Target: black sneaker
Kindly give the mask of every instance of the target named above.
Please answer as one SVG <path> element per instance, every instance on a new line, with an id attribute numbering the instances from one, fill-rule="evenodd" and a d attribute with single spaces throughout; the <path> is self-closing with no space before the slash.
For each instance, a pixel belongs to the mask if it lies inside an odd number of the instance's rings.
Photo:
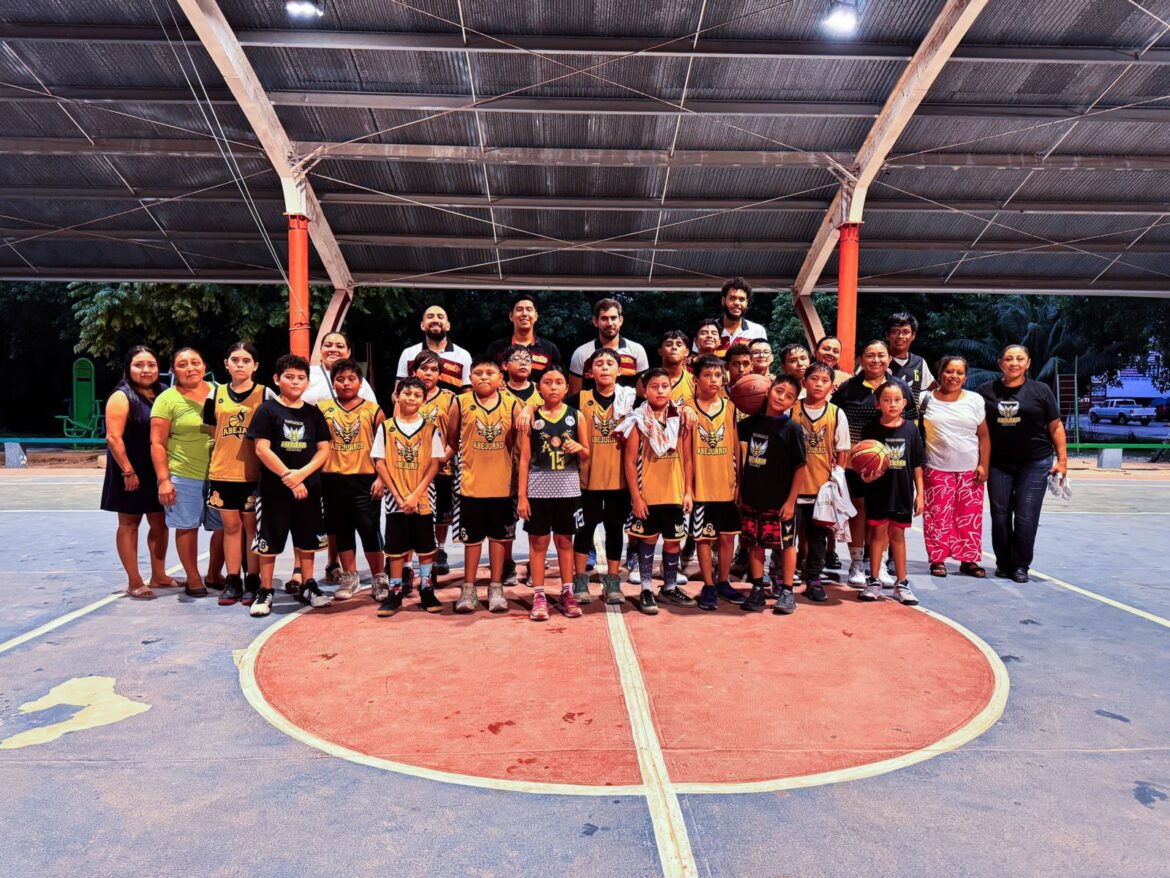
<path id="1" fill-rule="evenodd" d="M 658 596 L 659 599 L 675 606 L 686 608 L 692 608 L 698 605 L 696 600 L 680 588 L 676 586 L 674 587 L 660 589 Z"/>
<path id="2" fill-rule="evenodd" d="M 791 615 L 796 609 L 793 589 L 781 587 L 779 591 L 776 602 L 772 609 L 773 614 L 780 615 Z"/>
<path id="3" fill-rule="evenodd" d="M 425 611 L 429 613 L 441 613 L 443 605 L 436 595 L 433 587 L 421 587 L 419 591 L 420 604 Z"/>
<path id="4" fill-rule="evenodd" d="M 805 598 L 813 602 L 827 602 L 828 596 L 820 580 L 811 580 L 808 584 L 804 593 Z"/>
<path id="5" fill-rule="evenodd" d="M 1029 580 L 1029 573 L 1027 569 L 1022 567 L 1020 568 L 1016 568 L 1011 574 L 1011 579 L 1017 583 L 1027 583 Z"/>
<path id="6" fill-rule="evenodd" d="M 218 605 L 223 606 L 229 606 L 239 602 L 244 593 L 244 586 L 241 578 L 238 574 L 228 575 L 225 586 L 218 599 Z"/>
<path id="7" fill-rule="evenodd" d="M 269 615 L 271 611 L 274 598 L 274 593 L 272 589 L 260 589 L 250 607 L 250 615 L 253 617 L 263 617 Z"/>
<path id="8" fill-rule="evenodd" d="M 825 569 L 834 570 L 840 570 L 843 566 L 839 556 L 835 551 L 826 553 L 824 565 Z"/>
<path id="9" fill-rule="evenodd" d="M 389 617 L 394 615 L 401 609 L 402 605 L 403 595 L 401 591 L 396 591 L 392 590 L 385 600 L 381 602 L 377 611 L 377 616 L 382 617 Z"/>
<path id="10" fill-rule="evenodd" d="M 718 595 L 715 585 L 704 585 L 701 590 L 698 600 L 698 609 L 712 611 L 717 610 L 718 600 Z"/>
<path id="11" fill-rule="evenodd" d="M 653 592 L 649 589 L 645 589 L 640 592 L 638 606 L 639 610 L 648 615 L 657 615 L 659 609 Z"/>
<path id="12" fill-rule="evenodd" d="M 302 587 L 301 572 L 301 567 L 294 567 L 290 578 L 283 586 L 285 593 L 295 596 L 299 594 Z"/>
<path id="13" fill-rule="evenodd" d="M 314 608 L 319 608 L 329 605 L 333 600 L 332 596 L 323 592 L 318 585 L 315 579 L 309 579 L 302 587 L 297 597 L 300 602 L 308 605 Z"/>
<path id="14" fill-rule="evenodd" d="M 402 583 L 402 597 L 408 597 L 414 592 L 414 571 L 412 566 L 406 565 L 403 570 Z"/>
<path id="15" fill-rule="evenodd" d="M 766 607 L 766 600 L 764 594 L 764 587 L 753 583 L 750 593 L 744 602 L 740 605 L 742 610 L 750 612 L 762 612 Z"/>
<path id="16" fill-rule="evenodd" d="M 432 576 L 435 577 L 446 575 L 450 573 L 450 567 L 447 552 L 440 548 L 437 552 L 432 569 Z"/>
<path id="17" fill-rule="evenodd" d="M 242 595 L 239 602 L 244 606 L 251 606 L 260 590 L 261 590 L 261 581 L 258 574 L 247 574 L 244 578 L 244 583 Z"/>
<path id="18" fill-rule="evenodd" d="M 745 596 L 731 585 L 730 581 L 724 581 L 716 584 L 716 590 L 718 597 L 734 605 L 742 605 L 745 600 Z"/>

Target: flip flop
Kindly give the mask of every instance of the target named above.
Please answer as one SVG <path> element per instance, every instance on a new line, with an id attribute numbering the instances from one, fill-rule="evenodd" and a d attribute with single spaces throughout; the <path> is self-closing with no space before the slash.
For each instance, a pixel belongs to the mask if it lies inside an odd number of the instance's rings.
<path id="1" fill-rule="evenodd" d="M 148 585 L 144 585 L 135 588 L 126 590 L 127 596 L 139 600 L 151 600 L 155 599 L 159 596 L 154 593 Z"/>
<path id="2" fill-rule="evenodd" d="M 186 586 L 186 580 L 171 577 L 169 582 L 163 582 L 151 581 L 148 583 L 148 587 L 153 588 L 181 588 Z"/>
<path id="3" fill-rule="evenodd" d="M 207 588 L 203 586 L 197 589 L 193 589 L 188 585 L 184 585 L 184 594 L 189 597 L 203 597 L 208 596 L 209 593 Z"/>

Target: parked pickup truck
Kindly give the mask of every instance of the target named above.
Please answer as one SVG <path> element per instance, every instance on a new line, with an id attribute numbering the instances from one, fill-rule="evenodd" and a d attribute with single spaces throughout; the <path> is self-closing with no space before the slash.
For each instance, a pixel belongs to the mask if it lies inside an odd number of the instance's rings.
<path id="1" fill-rule="evenodd" d="M 1143 427 L 1155 419 L 1155 408 L 1138 406 L 1135 400 L 1123 398 L 1107 399 L 1103 404 L 1092 407 L 1089 412 L 1090 421 L 1095 424 L 1103 420 L 1108 421 L 1114 421 L 1121 426 L 1133 421 L 1138 421 Z"/>

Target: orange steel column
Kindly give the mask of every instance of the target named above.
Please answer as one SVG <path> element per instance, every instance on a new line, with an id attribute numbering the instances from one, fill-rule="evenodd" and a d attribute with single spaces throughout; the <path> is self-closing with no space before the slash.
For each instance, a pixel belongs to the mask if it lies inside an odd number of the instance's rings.
<path id="1" fill-rule="evenodd" d="M 840 368 L 845 371 L 853 372 L 856 344 L 859 234 L 860 223 L 844 223 L 839 228 L 839 252 L 838 257 L 839 267 L 837 321 L 837 333 L 841 346 Z"/>
<path id="2" fill-rule="evenodd" d="M 307 359 L 310 355 L 311 336 L 308 273 L 309 220 L 305 215 L 287 213 L 289 225 L 288 235 L 289 251 L 289 351 Z"/>

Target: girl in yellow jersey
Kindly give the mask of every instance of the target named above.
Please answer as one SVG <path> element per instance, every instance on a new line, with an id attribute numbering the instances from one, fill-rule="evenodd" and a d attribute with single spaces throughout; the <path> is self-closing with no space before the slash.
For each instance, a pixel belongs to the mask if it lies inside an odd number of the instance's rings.
<path id="1" fill-rule="evenodd" d="M 322 470 L 322 487 L 326 532 L 334 539 L 342 569 L 334 598 L 340 600 L 351 598 L 361 585 L 356 566 L 356 528 L 372 574 L 371 593 L 380 602 L 389 591 L 389 582 L 384 571 L 379 504 L 383 491 L 382 483 L 377 479 L 372 454 L 374 436 L 386 417 L 377 404 L 361 397 L 362 373 L 360 365 L 350 359 L 341 359 L 332 366 L 333 395 L 316 403 L 330 429 L 330 454 Z"/>
<path id="2" fill-rule="evenodd" d="M 412 376 L 420 380 L 425 389 L 425 398 L 418 412 L 427 422 L 436 426 L 441 437 L 445 437 L 448 419 L 452 408 L 456 403 L 456 394 L 441 384 L 443 362 L 437 353 L 423 349 L 414 359 L 409 367 Z M 432 575 L 436 578 L 447 575 L 450 571 L 449 562 L 445 546 L 453 515 L 454 501 L 454 474 L 452 462 L 453 450 L 447 449 L 432 483 L 434 529 L 437 551 L 432 567 Z M 412 571 L 408 564 L 404 569 L 404 588 L 409 593 L 409 583 Z"/>
<path id="3" fill-rule="evenodd" d="M 230 378 L 230 384 L 217 386 L 204 403 L 203 421 L 212 428 L 213 447 L 210 462 L 207 506 L 219 513 L 224 528 L 224 551 L 227 579 L 218 601 L 219 605 L 226 606 L 240 602 L 249 607 L 260 589 L 259 558 L 251 552 L 247 551 L 247 576 L 241 579 L 245 549 L 244 536 L 249 547 L 256 536 L 256 495 L 260 473 L 253 442 L 246 439 L 246 434 L 256 410 L 266 397 L 265 388 L 255 382 L 254 375 L 259 365 L 257 349 L 248 342 L 238 341 L 228 350 L 224 363 Z"/>
<path id="4" fill-rule="evenodd" d="M 678 606 L 695 606 L 696 602 L 678 588 L 675 580 L 678 570 L 680 543 L 685 536 L 684 516 L 692 507 L 689 435 L 677 408 L 670 400 L 671 378 L 663 368 L 649 369 L 642 378 L 646 401 L 617 428 L 624 440 L 623 465 L 631 497 L 631 517 L 627 525 L 627 533 L 638 541 L 637 552 L 642 587 L 638 609 L 653 616 L 658 610 L 655 594 L 650 590 L 654 549 L 661 535 L 663 539 L 663 586 L 658 596 Z"/>

